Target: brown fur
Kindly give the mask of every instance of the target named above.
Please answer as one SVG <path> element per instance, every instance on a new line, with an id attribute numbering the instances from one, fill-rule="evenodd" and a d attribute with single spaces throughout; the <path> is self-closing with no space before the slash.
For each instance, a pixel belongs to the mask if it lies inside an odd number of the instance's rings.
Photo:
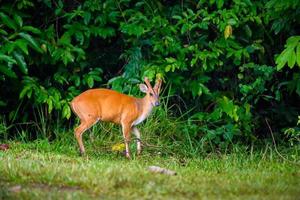
<path id="1" fill-rule="evenodd" d="M 126 146 L 126 156 L 130 158 L 128 143 L 130 140 L 130 135 L 132 128 L 139 123 L 150 114 L 153 106 L 158 102 L 160 85 L 161 85 L 161 81 L 157 82 L 153 90 L 147 78 L 145 81 L 148 85 L 148 89 L 145 98 L 137 98 L 126 95 L 112 90 L 106 89 L 91 89 L 84 92 L 78 96 L 74 98 L 70 104 L 74 113 L 80 118 L 81 123 L 75 130 L 75 136 L 78 142 L 80 149 L 81 154 L 85 153 L 84 146 L 82 140 L 82 134 L 88 129 L 100 120 L 101 121 L 111 122 L 122 125 L 122 131 Z M 140 149 L 137 151 L 140 152 Z"/>

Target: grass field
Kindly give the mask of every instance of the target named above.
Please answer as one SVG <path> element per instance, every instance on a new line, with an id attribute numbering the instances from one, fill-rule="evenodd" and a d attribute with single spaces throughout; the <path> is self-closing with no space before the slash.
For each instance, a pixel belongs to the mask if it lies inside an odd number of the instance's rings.
<path id="1" fill-rule="evenodd" d="M 86 157 L 78 157 L 75 145 L 64 146 L 59 143 L 49 143 L 45 140 L 27 143 L 10 142 L 10 149 L 6 151 L 0 151 L 0 199 L 107 199 L 273 199 L 300 199 L 300 173 L 299 166 L 282 160 L 268 147 L 264 151 L 248 153 L 244 152 L 237 152 L 229 154 L 211 154 L 207 156 L 193 159 L 168 155 L 160 155 L 145 151 L 142 156 L 127 160 L 122 156 L 111 152 L 98 152 L 90 148 Z M 151 164 L 177 171 L 177 176 L 170 176 L 162 174 L 154 174 L 147 169 Z"/>

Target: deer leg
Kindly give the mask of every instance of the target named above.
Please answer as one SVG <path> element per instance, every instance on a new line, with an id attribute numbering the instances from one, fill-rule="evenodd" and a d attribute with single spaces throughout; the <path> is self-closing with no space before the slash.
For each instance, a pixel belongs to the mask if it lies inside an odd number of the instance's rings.
<path id="1" fill-rule="evenodd" d="M 84 132 L 88 129 L 94 124 L 98 121 L 96 120 L 91 120 L 87 121 L 81 121 L 81 123 L 75 130 L 75 136 L 77 140 L 80 150 L 80 154 L 83 156 L 85 152 L 85 150 L 82 140 L 82 136 Z"/>
<path id="2" fill-rule="evenodd" d="M 133 127 L 133 132 L 136 137 L 137 141 L 137 154 L 140 155 L 141 153 L 142 148 L 141 147 L 141 143 L 140 134 L 139 130 L 135 127 Z"/>
<path id="3" fill-rule="evenodd" d="M 130 125 L 129 125 L 126 123 L 122 123 L 122 128 L 123 136 L 125 144 L 126 150 L 125 154 L 127 158 L 130 158 L 130 151 L 129 147 L 130 137 L 130 133 L 131 129 Z"/>

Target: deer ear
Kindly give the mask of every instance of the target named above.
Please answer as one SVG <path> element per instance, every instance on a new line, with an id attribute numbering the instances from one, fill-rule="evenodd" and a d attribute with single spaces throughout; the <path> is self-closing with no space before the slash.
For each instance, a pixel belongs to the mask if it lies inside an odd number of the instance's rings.
<path id="1" fill-rule="evenodd" d="M 141 84 L 139 85 L 140 91 L 142 91 L 143 93 L 147 93 L 148 92 L 148 88 L 145 84 Z"/>

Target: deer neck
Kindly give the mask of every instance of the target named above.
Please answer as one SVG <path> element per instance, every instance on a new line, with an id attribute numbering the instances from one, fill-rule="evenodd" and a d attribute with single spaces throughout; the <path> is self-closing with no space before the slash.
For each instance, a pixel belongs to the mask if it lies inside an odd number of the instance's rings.
<path id="1" fill-rule="evenodd" d="M 147 95 L 143 98 L 137 99 L 137 105 L 139 113 L 138 117 L 137 118 L 133 123 L 132 126 L 137 125 L 146 119 L 150 114 L 153 108 L 153 106 L 150 101 L 148 95 Z"/>
<path id="2" fill-rule="evenodd" d="M 153 106 L 150 100 L 150 96 L 148 95 L 145 96 L 145 97 L 141 99 L 142 103 L 141 108 L 142 106 L 142 110 L 143 112 L 141 113 L 146 113 L 150 114 L 153 108 Z"/>

